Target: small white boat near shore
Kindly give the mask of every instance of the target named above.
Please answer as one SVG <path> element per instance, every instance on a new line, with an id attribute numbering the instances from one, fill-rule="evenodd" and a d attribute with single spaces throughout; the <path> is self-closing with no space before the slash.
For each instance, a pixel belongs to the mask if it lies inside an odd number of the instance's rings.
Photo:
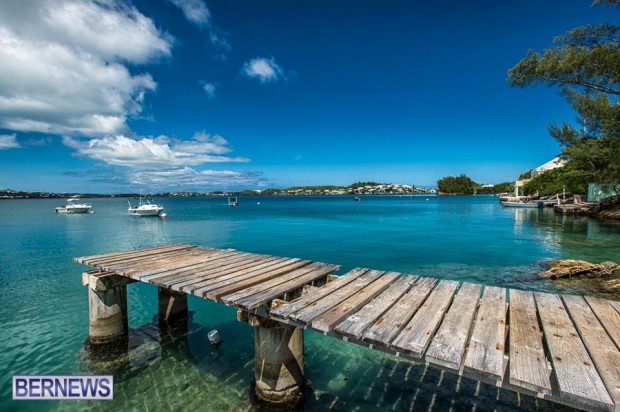
<path id="1" fill-rule="evenodd" d="M 159 216 L 162 212 L 165 206 L 152 203 L 149 199 L 144 199 L 140 194 L 139 202 L 133 206 L 129 200 L 128 201 L 129 206 L 128 210 L 128 214 L 131 216 L 145 217 L 146 216 Z"/>
<path id="2" fill-rule="evenodd" d="M 92 213 L 92 205 L 85 203 L 81 203 L 79 197 L 73 197 L 68 199 L 67 200 L 68 205 L 57 207 L 55 209 L 55 213 L 60 214 L 77 214 Z"/>
<path id="3" fill-rule="evenodd" d="M 540 201 L 533 201 L 529 200 L 531 201 L 500 201 L 500 204 L 505 207 L 527 208 L 541 208 L 544 206 L 544 202 Z"/>

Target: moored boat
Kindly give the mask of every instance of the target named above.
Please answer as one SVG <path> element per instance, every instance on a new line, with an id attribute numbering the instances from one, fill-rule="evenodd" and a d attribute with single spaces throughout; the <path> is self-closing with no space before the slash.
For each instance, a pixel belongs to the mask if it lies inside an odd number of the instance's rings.
<path id="1" fill-rule="evenodd" d="M 148 199 L 144 198 L 140 195 L 138 204 L 132 205 L 128 199 L 129 206 L 128 210 L 128 214 L 131 216 L 145 217 L 146 216 L 159 216 L 164 209 L 163 205 L 154 204 Z"/>
<path id="2" fill-rule="evenodd" d="M 542 208 L 545 204 L 541 201 L 534 201 L 528 200 L 530 201 L 500 201 L 501 205 L 506 207 L 527 208 Z"/>
<path id="3" fill-rule="evenodd" d="M 85 203 L 81 203 L 79 197 L 73 197 L 68 199 L 67 200 L 68 205 L 57 207 L 55 209 L 55 213 L 72 214 L 90 213 L 92 210 L 92 205 Z"/>

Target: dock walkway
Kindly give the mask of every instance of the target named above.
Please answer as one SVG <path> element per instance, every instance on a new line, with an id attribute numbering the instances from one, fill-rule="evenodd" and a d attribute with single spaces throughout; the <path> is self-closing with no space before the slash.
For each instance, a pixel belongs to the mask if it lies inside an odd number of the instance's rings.
<path id="1" fill-rule="evenodd" d="M 94 271 L 85 272 L 85 282 L 119 276 L 155 285 L 162 289 L 193 295 L 238 308 L 244 312 L 299 328 L 304 328 L 508 389 L 586 410 L 620 411 L 620 302 L 598 298 L 524 291 L 361 268 L 356 268 L 341 276 L 332 275 L 340 266 L 305 260 L 186 245 L 168 245 L 147 249 L 76 258 L 76 262 L 95 267 Z"/>

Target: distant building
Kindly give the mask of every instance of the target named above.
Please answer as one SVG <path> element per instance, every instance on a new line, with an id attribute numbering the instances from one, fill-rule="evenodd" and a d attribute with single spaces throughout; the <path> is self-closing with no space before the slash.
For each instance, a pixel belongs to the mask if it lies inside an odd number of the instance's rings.
<path id="1" fill-rule="evenodd" d="M 530 179 L 515 180 L 514 189 L 514 195 L 519 196 L 520 189 L 522 189 L 524 185 L 532 179 L 543 173 L 558 168 L 563 167 L 567 164 L 566 160 L 562 159 L 558 156 L 542 165 L 535 168 L 531 170 Z"/>

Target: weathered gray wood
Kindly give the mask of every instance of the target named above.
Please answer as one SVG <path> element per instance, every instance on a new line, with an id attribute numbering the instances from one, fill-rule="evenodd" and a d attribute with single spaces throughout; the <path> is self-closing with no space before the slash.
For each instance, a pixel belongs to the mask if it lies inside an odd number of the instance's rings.
<path id="1" fill-rule="evenodd" d="M 616 311 L 620 313 L 620 301 L 608 301 L 610 305 L 616 309 Z"/>
<path id="2" fill-rule="evenodd" d="M 387 347 L 392 341 L 402 330 L 425 300 L 435 285 L 438 280 L 431 278 L 421 278 L 402 298 L 380 317 L 365 332 L 362 337 L 363 340 L 372 344 Z"/>
<path id="3" fill-rule="evenodd" d="M 302 297 L 291 302 L 286 303 L 271 310 L 270 315 L 271 318 L 287 319 L 292 314 L 310 305 L 314 305 L 318 300 L 337 290 L 356 279 L 368 271 L 368 269 L 362 268 L 356 268 L 335 280 L 327 284 L 311 294 L 304 295 Z"/>
<path id="4" fill-rule="evenodd" d="M 283 258 L 272 260 L 272 257 L 264 257 L 267 259 L 257 260 L 255 256 L 236 255 L 228 259 L 215 261 L 208 266 L 194 273 L 187 274 L 161 282 L 172 289 L 189 293 L 193 290 L 212 282 L 217 278 L 225 274 L 251 271 L 255 269 L 255 265 L 258 266 L 264 264 L 271 265 L 287 259 Z"/>
<path id="5" fill-rule="evenodd" d="M 214 261 L 203 267 L 192 271 L 183 273 L 163 279 L 155 279 L 154 283 L 160 283 L 174 290 L 183 291 L 187 293 L 193 288 L 197 288 L 203 285 L 214 282 L 218 278 L 227 274 L 232 274 L 243 273 L 267 266 L 274 265 L 286 260 L 286 258 L 278 258 L 265 256 L 262 260 L 252 256 L 235 256 L 228 259 Z"/>
<path id="6" fill-rule="evenodd" d="M 506 365 L 505 352 L 506 326 L 506 289 L 490 286 L 485 288 L 476 317 L 476 322 L 469 343 L 468 352 L 465 359 L 464 370 L 471 375 L 487 381 L 498 383 L 503 379 Z"/>
<path id="7" fill-rule="evenodd" d="M 550 376 L 551 370 L 545 355 L 542 339 L 542 333 L 539 327 L 535 302 L 532 292 L 511 289 L 509 309 L 510 319 L 510 329 L 509 352 L 510 357 L 509 370 L 509 381 L 512 385 L 543 394 L 551 394 Z"/>
<path id="8" fill-rule="evenodd" d="M 184 247 L 191 246 L 193 245 L 175 244 L 168 244 L 159 246 L 147 248 L 131 250 L 122 252 L 118 252 L 96 255 L 77 257 L 73 259 L 75 262 L 87 265 L 94 262 L 103 261 L 110 259 L 130 257 L 151 252 L 155 252 L 166 249 Z"/>
<path id="9" fill-rule="evenodd" d="M 582 405 L 587 405 L 591 408 L 612 410 L 613 406 L 612 401 L 587 351 L 569 317 L 559 296 L 547 293 L 535 292 L 534 294 L 544 332 L 544 336 L 549 352 L 555 378 L 559 389 L 556 395 L 578 402 Z"/>
<path id="10" fill-rule="evenodd" d="M 283 267 L 287 267 L 300 261 L 299 259 L 279 258 L 272 261 L 264 262 L 260 265 L 246 265 L 242 268 L 238 268 L 234 270 L 225 269 L 225 271 L 215 271 L 214 273 L 197 280 L 187 282 L 183 282 L 173 286 L 173 288 L 179 288 L 187 293 L 193 293 L 198 289 L 220 283 L 223 274 L 228 273 L 227 279 L 243 276 L 253 276 L 269 272 Z M 198 296 L 202 296 L 202 292 L 196 295 Z"/>
<path id="11" fill-rule="evenodd" d="M 455 281 L 443 280 L 442 279 L 413 317 L 401 332 L 394 340 L 391 345 L 392 349 L 401 352 L 418 359 L 422 358 L 435 332 L 439 326 L 444 314 L 449 307 L 459 283 Z"/>
<path id="12" fill-rule="evenodd" d="M 620 315 L 608 301 L 604 299 L 592 297 L 584 297 L 605 329 L 618 348 L 620 349 Z"/>
<path id="13" fill-rule="evenodd" d="M 417 276 L 403 275 L 387 289 L 358 311 L 350 316 L 334 328 L 336 332 L 348 337 L 357 339 L 361 339 L 363 332 L 404 295 L 419 278 Z"/>
<path id="14" fill-rule="evenodd" d="M 146 251 L 139 250 L 132 252 L 131 255 L 125 256 L 116 256 L 105 258 L 106 257 L 94 260 L 85 260 L 84 264 L 92 266 L 112 265 L 121 262 L 128 262 L 150 258 L 173 252 L 195 249 L 198 246 L 188 245 L 170 245 L 164 247 L 152 250 L 144 250 Z"/>
<path id="15" fill-rule="evenodd" d="M 462 363 L 466 345 L 480 298 L 482 286 L 477 284 L 463 283 L 455 297 L 448 311 L 445 315 L 441 325 L 431 342 L 425 357 L 428 362 L 456 370 L 460 369 Z"/>
<path id="16" fill-rule="evenodd" d="M 187 262 L 184 262 L 166 266 L 162 268 L 145 271 L 130 276 L 134 278 L 138 277 L 141 282 L 153 283 L 154 280 L 161 281 L 174 277 L 181 273 L 186 273 L 195 271 L 207 266 L 217 261 L 240 254 L 240 252 L 234 251 L 218 251 L 218 252 L 211 254 L 194 257 Z"/>
<path id="17" fill-rule="evenodd" d="M 204 296 L 217 302 L 223 296 L 272 279 L 306 266 L 312 263 L 310 260 L 298 260 L 289 264 L 276 269 L 272 269 L 259 274 L 255 272 L 248 273 L 241 276 L 227 279 L 205 286 L 192 292 L 198 296 Z"/>
<path id="18" fill-rule="evenodd" d="M 593 361 L 596 368 L 605 385 L 610 396 L 616 405 L 616 409 L 620 409 L 620 352 L 599 321 L 590 307 L 581 296 L 563 295 L 562 297 L 568 310 L 569 315 L 573 321 L 588 352 Z"/>
<path id="19" fill-rule="evenodd" d="M 252 257 L 245 254 L 233 253 L 227 256 L 219 257 L 189 271 L 185 271 L 160 278 L 152 279 L 151 283 L 156 284 L 180 291 L 183 286 L 198 283 L 218 276 L 232 270 L 242 270 L 252 267 L 253 263 L 259 264 L 254 261 Z M 269 262 L 273 262 L 279 260 L 284 260 L 284 258 L 268 258 Z M 270 264 L 264 261 L 259 265 Z"/>
<path id="20" fill-rule="evenodd" d="M 152 269 L 181 260 L 195 252 L 196 247 L 186 249 L 163 252 L 146 256 L 124 260 L 119 262 L 97 264 L 94 266 L 102 269 L 114 271 L 125 276 L 135 272 L 136 271 Z"/>
<path id="21" fill-rule="evenodd" d="M 331 309 L 323 313 L 312 321 L 311 328 L 325 332 L 331 331 L 336 325 L 349 316 L 357 311 L 386 289 L 401 276 L 395 272 L 389 272 L 387 273 L 382 273 L 379 278 L 335 306 Z"/>
<path id="22" fill-rule="evenodd" d="M 342 302 L 349 297 L 361 292 L 362 289 L 373 282 L 381 276 L 385 272 L 374 270 L 370 270 L 358 278 L 319 300 L 314 305 L 308 306 L 289 316 L 289 318 L 298 323 L 305 325 L 310 324 L 316 318 Z"/>
<path id="23" fill-rule="evenodd" d="M 283 275 L 271 280 L 246 288 L 234 293 L 225 295 L 221 299 L 224 303 L 233 305 L 247 310 L 251 310 L 263 305 L 284 294 L 300 288 L 310 283 L 314 280 L 318 279 L 339 269 L 339 265 L 319 264 L 321 265 L 312 264 Z"/>

